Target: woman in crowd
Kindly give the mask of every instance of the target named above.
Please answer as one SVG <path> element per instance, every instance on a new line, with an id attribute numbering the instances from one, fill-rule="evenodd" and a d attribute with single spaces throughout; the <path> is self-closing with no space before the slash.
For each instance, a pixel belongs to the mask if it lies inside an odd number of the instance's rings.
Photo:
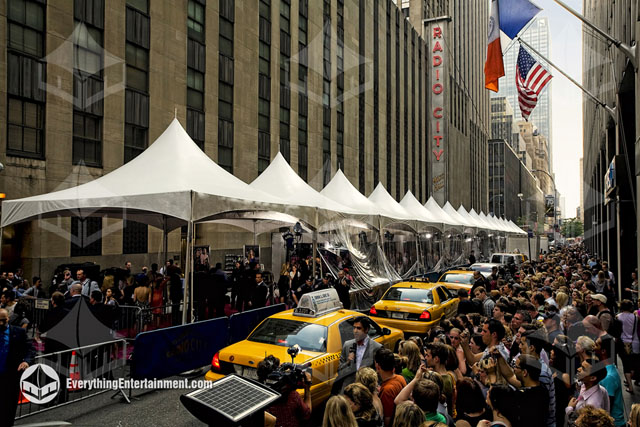
<path id="1" fill-rule="evenodd" d="M 375 370 L 369 367 L 362 367 L 356 372 L 355 382 L 363 385 L 369 390 L 372 395 L 373 405 L 376 409 L 380 417 L 384 416 L 383 415 L 383 406 L 379 396 L 378 375 Z"/>
<path id="2" fill-rule="evenodd" d="M 467 367 L 466 360 L 464 355 L 464 351 L 461 345 L 460 334 L 461 336 L 461 330 L 457 328 L 452 328 L 449 333 L 449 337 L 451 344 L 452 348 L 456 351 L 456 356 L 458 360 L 458 370 L 457 368 L 458 379 L 462 379 L 467 372 Z"/>
<path id="3" fill-rule="evenodd" d="M 358 383 L 354 383 L 347 386 L 344 391 L 344 395 L 347 399 L 359 427 L 382 427 L 382 419 L 378 414 L 373 404 L 373 396 L 370 392 L 364 385 Z"/>
<path id="4" fill-rule="evenodd" d="M 414 378 L 417 371 L 420 366 L 421 362 L 420 354 L 421 354 L 420 350 L 416 344 L 412 341 L 407 340 L 400 343 L 399 350 L 399 354 L 407 359 L 406 367 L 402 368 L 401 375 L 404 377 L 407 384 Z"/>
<path id="5" fill-rule="evenodd" d="M 425 414 L 413 401 L 405 401 L 397 406 L 393 427 L 421 427 L 425 422 Z"/>
<path id="6" fill-rule="evenodd" d="M 291 288 L 290 286 L 291 282 L 291 278 L 289 274 L 289 263 L 283 263 L 280 272 L 280 276 L 277 283 L 277 287 L 279 291 L 279 297 L 280 303 L 286 303 L 287 296 Z"/>
<path id="7" fill-rule="evenodd" d="M 631 408 L 631 409 L 628 422 L 629 427 L 640 427 L 640 403 L 634 403 Z"/>
<path id="8" fill-rule="evenodd" d="M 586 336 L 581 336 L 577 339 L 575 347 L 576 353 L 579 360 L 578 366 L 583 362 L 588 359 L 592 357 L 594 350 L 595 346 L 595 342 L 590 338 Z"/>
<path id="9" fill-rule="evenodd" d="M 638 362 L 640 351 L 640 341 L 638 337 L 638 317 L 634 312 L 633 301 L 626 299 L 621 302 L 620 307 L 621 312 L 616 317 L 622 324 L 622 332 L 621 336 L 622 344 L 620 347 L 619 355 L 622 361 L 625 380 L 626 390 L 629 394 L 634 394 L 632 379 L 637 369 Z"/>
<path id="10" fill-rule="evenodd" d="M 323 419 L 322 427 L 358 427 L 355 417 L 346 398 L 341 395 L 337 395 L 330 398 L 327 403 L 325 409 Z"/>

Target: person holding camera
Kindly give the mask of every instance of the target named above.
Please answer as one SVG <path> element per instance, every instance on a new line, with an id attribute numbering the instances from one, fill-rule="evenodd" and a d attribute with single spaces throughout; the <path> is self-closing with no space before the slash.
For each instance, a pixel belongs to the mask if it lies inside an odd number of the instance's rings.
<path id="1" fill-rule="evenodd" d="M 275 425 L 279 427 L 299 427 L 305 421 L 310 420 L 312 407 L 310 388 L 312 382 L 310 373 L 303 371 L 298 365 L 287 363 L 280 365 L 280 360 L 272 355 L 268 355 L 264 360 L 259 363 L 257 368 L 259 381 L 268 385 L 282 395 L 272 406 L 267 409 L 267 412 L 276 418 Z M 297 391 L 298 388 L 304 388 L 304 396 L 302 399 Z"/>

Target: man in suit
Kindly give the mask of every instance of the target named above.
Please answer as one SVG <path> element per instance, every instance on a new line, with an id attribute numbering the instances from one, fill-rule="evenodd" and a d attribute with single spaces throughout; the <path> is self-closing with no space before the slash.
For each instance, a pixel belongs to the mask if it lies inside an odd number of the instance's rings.
<path id="1" fill-rule="evenodd" d="M 359 316 L 354 319 L 353 323 L 354 339 L 348 340 L 343 344 L 339 365 L 336 383 L 340 383 L 341 389 L 354 382 L 356 371 L 362 367 L 374 367 L 374 358 L 376 351 L 383 346 L 369 337 L 368 334 L 370 327 L 370 321 L 368 317 L 364 316 Z"/>
<path id="2" fill-rule="evenodd" d="M 72 310 L 75 305 L 80 299 L 84 299 L 87 304 L 89 303 L 89 297 L 85 297 L 82 292 L 83 290 L 81 283 L 74 283 L 70 288 L 69 293 L 70 297 L 65 301 L 64 306 L 68 311 Z"/>
<path id="3" fill-rule="evenodd" d="M 27 337 L 25 330 L 21 328 L 8 325 L 9 317 L 7 310 L 0 308 L 0 385 L 0 402 L 3 402 L 3 409 L 0 413 L 0 425 L 5 426 L 13 426 L 19 395 L 19 390 L 20 378 L 24 370 L 28 368 L 30 363 L 32 363 L 34 353 L 32 349 L 31 342 Z"/>

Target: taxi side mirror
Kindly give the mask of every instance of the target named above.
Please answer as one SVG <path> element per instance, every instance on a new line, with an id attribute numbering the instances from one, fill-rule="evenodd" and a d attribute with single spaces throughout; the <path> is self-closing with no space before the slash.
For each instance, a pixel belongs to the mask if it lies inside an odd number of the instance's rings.
<path id="1" fill-rule="evenodd" d="M 382 335 L 384 336 L 389 335 L 391 334 L 391 330 L 389 328 L 383 327 L 381 331 Z"/>

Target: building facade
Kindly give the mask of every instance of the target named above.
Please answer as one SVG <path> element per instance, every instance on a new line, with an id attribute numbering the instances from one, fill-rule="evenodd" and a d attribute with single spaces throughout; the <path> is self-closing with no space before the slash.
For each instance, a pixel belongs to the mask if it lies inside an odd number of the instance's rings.
<path id="1" fill-rule="evenodd" d="M 637 267 L 639 238 L 637 212 L 639 164 L 636 157 L 640 150 L 640 103 L 638 70 L 622 51 L 612 44 L 604 43 L 589 32 L 583 36 L 583 86 L 610 107 L 616 107 L 615 118 L 588 100 L 583 103 L 583 175 L 584 179 L 582 213 L 584 217 L 585 243 L 589 249 L 603 259 L 608 260 L 611 269 L 616 275 L 618 285 L 623 281 L 629 280 L 632 271 Z M 602 2 L 595 0 L 584 0 L 583 7 L 585 17 L 616 39 L 628 45 L 636 44 L 640 32 L 640 6 L 636 0 L 625 0 L 613 2 Z"/>
<path id="2" fill-rule="evenodd" d="M 491 103 L 491 139 L 501 139 L 507 142 L 516 153 L 520 153 L 519 140 L 519 130 L 517 126 L 515 126 L 513 109 L 506 97 L 492 97 L 490 101 Z"/>
<path id="3" fill-rule="evenodd" d="M 4 35 L 0 65 L 0 106 L 7 120 L 0 120 L 0 131 L 6 135 L 6 144 L 0 146 L 0 160 L 5 166 L 0 182 L 10 200 L 74 186 L 107 174 L 138 155 L 162 133 L 175 115 L 206 154 L 246 183 L 256 179 L 279 150 L 303 179 L 319 191 L 339 168 L 365 196 L 381 181 L 398 201 L 410 190 L 424 204 L 430 195 L 427 140 L 430 57 L 423 35 L 424 10 L 417 21 L 410 20 L 391 0 L 208 0 L 170 0 L 159 2 L 144 0 L 2 0 Z M 486 143 L 488 132 L 488 96 L 482 87 L 483 41 L 489 6 L 480 1 L 448 4 L 453 29 L 446 42 L 453 46 L 448 114 L 452 137 L 448 179 L 452 204 L 486 211 L 487 195 Z M 58 217 L 7 227 L 2 237 L 3 263 L 9 268 L 24 267 L 27 274 L 49 275 L 57 264 L 95 260 L 104 266 L 119 265 L 127 258 L 140 266 L 160 259 L 147 256 L 161 251 L 161 231 L 145 225 L 111 218 Z M 196 230 L 197 243 L 216 242 L 217 249 L 234 248 L 241 244 L 239 234 L 202 224 Z M 177 256 L 181 247 L 180 230 L 170 234 L 169 252 Z M 462 30 L 472 30 L 476 38 Z"/>
<path id="4" fill-rule="evenodd" d="M 544 218 L 543 201 L 543 193 L 539 187 L 539 181 L 526 166 L 508 142 L 502 139 L 491 139 L 489 143 L 489 211 L 499 217 L 503 217 L 527 229 L 538 232 L 542 232 L 541 226 Z"/>
<path id="5" fill-rule="evenodd" d="M 499 92 L 491 94 L 492 98 L 499 97 L 506 97 L 514 112 L 514 120 L 518 121 L 521 117 L 518 105 L 518 94 L 515 82 L 515 73 L 519 47 L 519 43 L 513 42 L 503 56 L 505 73 L 505 77 L 500 80 Z M 550 58 L 551 52 L 551 43 L 548 17 L 535 17 L 520 36 L 535 49 L 545 57 Z M 539 97 L 535 108 L 528 119 L 549 141 L 550 147 L 552 143 L 552 125 L 551 92 L 553 83 L 551 81 Z M 549 69 L 548 63 L 531 52 L 532 56 Z M 548 157 L 548 169 L 552 169 L 552 158 Z"/>

